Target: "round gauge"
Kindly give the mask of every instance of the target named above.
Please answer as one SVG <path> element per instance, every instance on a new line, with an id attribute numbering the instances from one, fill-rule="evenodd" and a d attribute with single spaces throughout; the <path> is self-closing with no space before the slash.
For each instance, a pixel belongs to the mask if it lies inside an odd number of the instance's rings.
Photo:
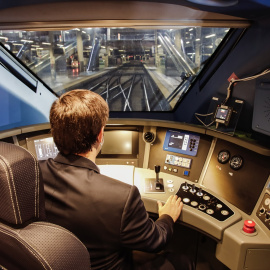
<path id="1" fill-rule="evenodd" d="M 224 164 L 228 162 L 230 158 L 230 152 L 227 150 L 221 150 L 219 153 L 217 159 L 218 157 L 218 162 L 222 164 Z"/>
<path id="2" fill-rule="evenodd" d="M 236 170 L 240 169 L 243 165 L 243 158 L 240 156 L 236 155 L 232 157 L 230 161 L 230 167 L 235 170 Z"/>

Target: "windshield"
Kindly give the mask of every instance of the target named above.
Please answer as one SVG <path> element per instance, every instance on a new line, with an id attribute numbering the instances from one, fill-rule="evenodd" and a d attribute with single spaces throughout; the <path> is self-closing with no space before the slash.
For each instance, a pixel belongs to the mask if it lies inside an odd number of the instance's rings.
<path id="1" fill-rule="evenodd" d="M 171 111 L 179 102 L 203 67 L 209 58 L 214 52 L 229 30 L 228 28 L 193 27 L 180 27 L 172 29 L 143 29 L 121 28 L 78 28 L 64 31 L 0 31 L 0 41 L 22 61 L 58 95 L 73 89 L 87 89 L 99 93 L 108 103 L 111 111 Z"/>

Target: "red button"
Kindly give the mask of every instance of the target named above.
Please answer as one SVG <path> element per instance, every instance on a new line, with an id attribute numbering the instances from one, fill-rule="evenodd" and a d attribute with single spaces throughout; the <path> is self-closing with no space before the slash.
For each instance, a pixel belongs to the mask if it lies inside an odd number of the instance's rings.
<path id="1" fill-rule="evenodd" d="M 245 220 L 244 222 L 243 231 L 247 233 L 253 233 L 255 230 L 255 225 L 256 225 L 254 221 L 250 220 Z"/>

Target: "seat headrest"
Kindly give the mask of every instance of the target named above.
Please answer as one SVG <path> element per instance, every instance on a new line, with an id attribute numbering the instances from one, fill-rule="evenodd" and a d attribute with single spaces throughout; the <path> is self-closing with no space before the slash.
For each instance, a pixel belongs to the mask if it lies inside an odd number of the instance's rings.
<path id="1" fill-rule="evenodd" d="M 27 224 L 33 221 L 41 220 L 45 220 L 45 211 L 44 190 L 43 183 L 38 163 L 36 159 L 32 154 L 22 147 L 7 143 L 0 142 L 0 219 L 1 221 L 10 225 L 18 225 L 18 226 Z"/>

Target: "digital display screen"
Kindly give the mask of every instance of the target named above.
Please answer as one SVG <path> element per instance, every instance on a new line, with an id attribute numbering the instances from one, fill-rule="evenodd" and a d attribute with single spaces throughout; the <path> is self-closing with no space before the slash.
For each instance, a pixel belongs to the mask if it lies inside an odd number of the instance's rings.
<path id="1" fill-rule="evenodd" d="M 104 142 L 102 146 L 101 150 L 97 157 L 98 158 L 137 158 L 137 156 L 139 152 L 139 140 L 138 131 L 134 130 L 118 130 L 120 129 L 115 130 L 111 129 L 113 130 L 105 130 L 104 133 Z"/>
<path id="2" fill-rule="evenodd" d="M 136 130 L 104 130 L 104 142 L 100 151 L 97 158 L 137 158 L 139 151 L 139 132 Z M 38 160 L 45 160 L 49 158 L 55 158 L 59 152 L 55 144 L 51 135 L 46 134 L 28 138 L 26 138 L 27 148 L 31 152 L 36 156 Z"/>
<path id="3" fill-rule="evenodd" d="M 48 137 L 46 138 L 34 140 L 34 144 L 37 158 L 39 160 L 45 160 L 49 158 L 55 158 L 59 152 L 54 142 L 52 137 Z"/>
<path id="4" fill-rule="evenodd" d="M 181 132 L 179 131 L 167 130 L 163 146 L 163 150 L 167 151 L 176 152 L 174 153 L 184 154 L 192 156 L 196 156 L 197 154 L 200 138 L 200 136 L 194 134 Z"/>
<path id="5" fill-rule="evenodd" d="M 116 154 L 122 154 L 126 155 L 128 154 L 132 154 L 132 131 L 119 130 L 117 131 L 105 131 L 104 134 L 104 143 L 101 149 L 101 154 L 107 154 L 111 155 Z"/>
<path id="6" fill-rule="evenodd" d="M 229 110 L 227 109 L 222 108 L 218 108 L 216 113 L 216 117 L 217 119 L 226 120 L 227 116 L 228 116 Z"/>

